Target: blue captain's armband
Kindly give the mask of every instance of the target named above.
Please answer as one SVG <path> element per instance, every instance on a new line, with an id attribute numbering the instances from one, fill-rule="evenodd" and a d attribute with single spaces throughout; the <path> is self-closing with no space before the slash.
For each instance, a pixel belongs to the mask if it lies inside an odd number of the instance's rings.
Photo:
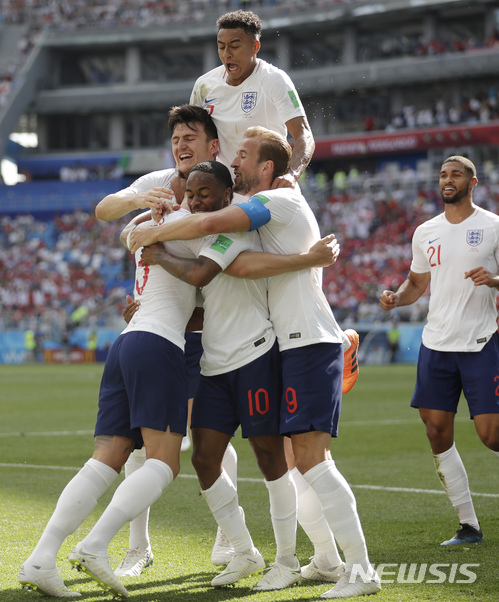
<path id="1" fill-rule="evenodd" d="M 234 203 L 239 207 L 245 211 L 250 219 L 251 225 L 249 231 L 255 230 L 269 222 L 271 218 L 271 211 L 264 206 L 269 199 L 262 195 L 258 194 L 253 196 L 245 203 Z"/>

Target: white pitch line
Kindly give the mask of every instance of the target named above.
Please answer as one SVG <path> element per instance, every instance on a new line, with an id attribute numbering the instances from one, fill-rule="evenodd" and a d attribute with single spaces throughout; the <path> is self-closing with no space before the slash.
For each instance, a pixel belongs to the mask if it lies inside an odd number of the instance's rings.
<path id="1" fill-rule="evenodd" d="M 82 430 L 70 431 L 66 430 L 64 431 L 23 432 L 0 433 L 0 438 L 40 437 L 76 436 L 81 435 L 94 435 L 94 430 Z M 375 420 L 365 420 L 341 421 L 340 425 L 341 427 L 350 426 L 378 426 L 391 425 L 420 424 L 421 422 L 419 418 L 414 418 L 412 419 L 397 419 Z M 469 422 L 469 417 L 456 417 L 454 421 L 465 422 Z"/>
<path id="2" fill-rule="evenodd" d="M 443 495 L 446 493 L 442 490 L 394 487 L 370 485 L 351 485 L 351 487 L 361 489 L 405 493 L 418 493 Z M 0 468 L 19 468 L 42 469 L 67 471 L 78 472 L 82 467 L 70 467 L 43 465 L 23 464 L 18 464 L 0 463 Z M 264 483 L 263 479 L 258 478 L 238 477 L 238 482 Z M 499 498 L 499 494 L 487 493 L 481 493 L 471 492 L 471 496 L 489 498 Z M 180 478 L 197 479 L 196 475 L 188 474 L 179 474 L 178 477 Z"/>
<path id="3" fill-rule="evenodd" d="M 95 431 L 91 430 L 79 430 L 77 431 L 55 431 L 33 432 L 20 432 L 4 433 L 0 433 L 0 438 L 41 437 L 73 436 L 80 435 L 93 435 Z"/>

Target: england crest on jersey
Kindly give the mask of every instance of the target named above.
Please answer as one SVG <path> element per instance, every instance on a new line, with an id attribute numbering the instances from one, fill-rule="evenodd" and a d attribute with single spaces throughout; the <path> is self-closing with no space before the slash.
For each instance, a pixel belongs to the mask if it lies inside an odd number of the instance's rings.
<path id="1" fill-rule="evenodd" d="M 475 247 L 482 243 L 483 239 L 483 230 L 468 230 L 467 233 L 466 237 L 467 243 L 471 246 Z"/>
<path id="2" fill-rule="evenodd" d="M 257 100 L 257 92 L 244 92 L 242 95 L 241 108 L 246 114 L 250 112 L 255 108 Z"/>

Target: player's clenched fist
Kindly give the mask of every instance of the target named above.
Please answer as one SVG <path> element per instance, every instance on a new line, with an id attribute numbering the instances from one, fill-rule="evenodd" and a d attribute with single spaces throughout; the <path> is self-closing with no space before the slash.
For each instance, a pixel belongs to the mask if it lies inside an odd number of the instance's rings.
<path id="1" fill-rule="evenodd" d="M 398 295 L 392 291 L 388 290 L 384 290 L 380 298 L 380 304 L 382 309 L 386 310 L 390 310 L 398 306 Z"/>

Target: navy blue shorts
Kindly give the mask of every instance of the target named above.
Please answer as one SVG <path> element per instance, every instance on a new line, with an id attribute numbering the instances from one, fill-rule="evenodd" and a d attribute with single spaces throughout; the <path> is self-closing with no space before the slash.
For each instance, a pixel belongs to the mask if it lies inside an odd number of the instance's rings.
<path id="1" fill-rule="evenodd" d="M 283 398 L 281 410 L 281 422 L 280 430 L 282 435 L 300 434 L 312 431 L 328 432 L 335 438 L 338 434 L 338 424 L 341 410 L 343 363 L 344 363 L 343 346 L 337 343 L 318 343 L 297 348 L 285 350 L 281 353 L 283 374 Z"/>
<path id="2" fill-rule="evenodd" d="M 140 428 L 145 427 L 165 432 L 169 426 L 171 431 L 185 435 L 187 418 L 187 384 L 184 354 L 180 348 L 163 337 L 145 332 L 130 332 L 119 336 L 110 349 L 103 373 L 99 396 L 99 407 L 95 431 L 95 435 L 113 435 L 126 437 L 135 440 L 137 449 L 143 446 Z"/>
<path id="3" fill-rule="evenodd" d="M 429 349 L 421 344 L 417 368 L 417 378 L 414 392 L 411 402 L 411 407 L 456 412 L 462 391 L 469 405 L 470 418 L 482 414 L 499 413 L 499 336 L 496 332 L 480 352 L 442 352 Z"/>
<path id="4" fill-rule="evenodd" d="M 231 435 L 240 427 L 244 438 L 279 434 L 280 403 L 282 394 L 281 365 L 277 341 L 268 352 L 241 368 L 216 376 L 201 376 L 194 398 L 191 420 L 191 428 L 207 428 Z"/>
<path id="5" fill-rule="evenodd" d="M 198 332 L 190 332 L 185 334 L 185 354 L 187 370 L 188 398 L 193 398 L 200 378 L 200 360 L 203 353 L 203 350 L 201 342 L 202 333 Z"/>

